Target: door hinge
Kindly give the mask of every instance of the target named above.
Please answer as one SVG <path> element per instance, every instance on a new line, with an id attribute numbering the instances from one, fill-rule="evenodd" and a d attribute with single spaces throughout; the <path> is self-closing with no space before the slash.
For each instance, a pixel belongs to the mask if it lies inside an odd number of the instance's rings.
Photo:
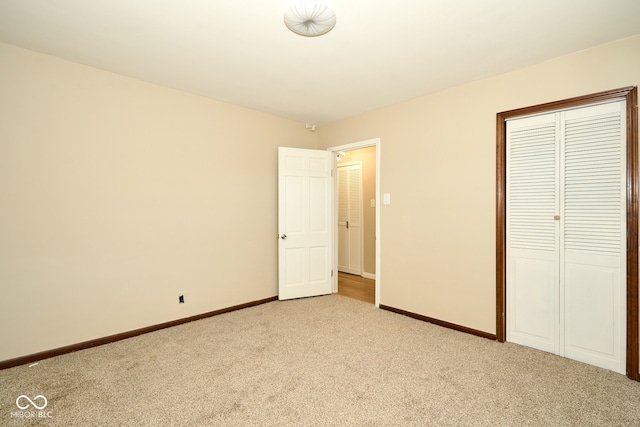
<path id="1" fill-rule="evenodd" d="M 332 268 L 331 272 L 331 276 L 332 278 L 334 274 L 334 270 Z"/>
<path id="2" fill-rule="evenodd" d="M 350 228 L 349 227 L 349 221 L 346 221 L 346 229 Z"/>

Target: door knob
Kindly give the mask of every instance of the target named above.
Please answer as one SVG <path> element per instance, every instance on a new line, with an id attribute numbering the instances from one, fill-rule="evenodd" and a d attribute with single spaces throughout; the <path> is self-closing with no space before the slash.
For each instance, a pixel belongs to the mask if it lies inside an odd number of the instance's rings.
<path id="1" fill-rule="evenodd" d="M 279 237 L 284 240 L 287 238 L 286 234 L 283 234 Z"/>

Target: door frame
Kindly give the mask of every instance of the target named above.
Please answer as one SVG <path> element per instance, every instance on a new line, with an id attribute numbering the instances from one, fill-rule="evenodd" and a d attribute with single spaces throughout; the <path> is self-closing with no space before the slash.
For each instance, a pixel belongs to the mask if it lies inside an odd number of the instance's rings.
<path id="1" fill-rule="evenodd" d="M 336 179 L 334 179 L 334 196 L 335 200 L 334 205 L 334 224 L 336 224 L 334 232 L 334 262 L 333 291 L 335 294 L 338 290 L 338 273 L 337 269 L 338 263 L 338 253 L 337 249 L 338 239 L 337 216 L 337 163 L 336 156 L 339 151 L 349 151 L 372 146 L 376 148 L 376 194 L 375 237 L 375 248 L 376 252 L 375 259 L 376 264 L 375 273 L 375 306 L 380 307 L 381 276 L 380 259 L 381 251 L 380 216 L 380 183 L 381 149 L 381 138 L 374 138 L 368 140 L 337 146 L 328 147 L 327 150 L 333 152 L 334 156 L 333 168 Z"/>
<path id="2" fill-rule="evenodd" d="M 638 241 L 638 188 L 639 182 L 638 159 L 638 110 L 637 87 L 622 88 L 498 113 L 496 127 L 497 140 L 496 145 L 496 337 L 499 342 L 506 341 L 506 163 L 506 121 L 512 118 L 622 99 L 626 99 L 626 121 L 627 131 L 626 140 L 627 159 L 626 172 L 627 238 L 626 307 L 627 311 L 626 364 L 627 377 L 640 382 L 639 359 Z"/>

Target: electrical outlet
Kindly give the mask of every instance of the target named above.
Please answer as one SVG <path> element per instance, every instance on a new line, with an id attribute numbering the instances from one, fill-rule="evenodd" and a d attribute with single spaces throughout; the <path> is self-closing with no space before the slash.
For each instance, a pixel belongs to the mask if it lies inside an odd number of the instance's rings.
<path id="1" fill-rule="evenodd" d="M 180 295 L 179 298 L 179 303 L 185 303 L 184 295 Z"/>

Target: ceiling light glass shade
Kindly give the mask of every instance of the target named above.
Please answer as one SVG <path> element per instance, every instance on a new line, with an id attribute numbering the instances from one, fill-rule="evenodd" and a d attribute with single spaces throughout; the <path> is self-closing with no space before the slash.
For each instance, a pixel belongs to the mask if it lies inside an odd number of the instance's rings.
<path id="1" fill-rule="evenodd" d="M 336 17 L 335 13 L 329 6 L 318 0 L 301 0 L 293 3 L 287 10 L 284 15 L 284 23 L 294 33 L 304 36 L 313 37 L 325 34 L 331 30 L 336 25 Z"/>

